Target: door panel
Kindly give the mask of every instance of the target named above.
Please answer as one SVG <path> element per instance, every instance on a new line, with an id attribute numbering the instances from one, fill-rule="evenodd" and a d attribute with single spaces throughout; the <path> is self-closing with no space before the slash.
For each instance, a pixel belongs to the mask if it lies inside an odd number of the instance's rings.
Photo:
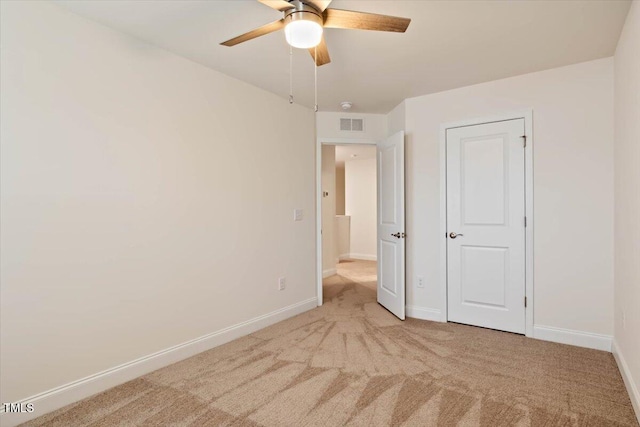
<path id="1" fill-rule="evenodd" d="M 377 250 L 378 264 L 378 285 L 377 292 L 378 302 L 399 318 L 405 320 L 405 241 L 404 236 L 405 226 L 404 183 L 404 132 L 398 132 L 379 144 L 377 150 L 378 211 L 377 218 L 378 246 Z"/>
<path id="2" fill-rule="evenodd" d="M 461 188 L 463 217 L 466 224 L 504 224 L 505 214 L 505 145 L 508 135 L 501 135 L 497 137 L 461 140 L 463 155 L 461 169 L 463 176 Z"/>
<path id="3" fill-rule="evenodd" d="M 386 201 L 380 204 L 380 222 L 385 225 L 396 226 L 397 222 L 398 206 L 396 206 L 396 193 L 397 189 L 396 176 L 397 152 L 398 148 L 394 145 L 388 145 L 379 148 L 379 168 L 383 179 L 380 183 L 380 198 Z"/>
<path id="4" fill-rule="evenodd" d="M 504 272 L 508 270 L 508 248 L 461 246 L 461 292 L 463 304 L 487 305 L 493 307 L 506 307 L 506 291 L 507 279 Z"/>
<path id="5" fill-rule="evenodd" d="M 446 136 L 447 182 L 447 267 L 448 319 L 457 322 L 520 333 L 525 332 L 525 230 L 524 226 L 525 206 L 525 176 L 523 136 L 524 132 L 524 119 L 513 120 L 449 129 Z"/>
<path id="6" fill-rule="evenodd" d="M 398 287 L 397 279 L 396 262 L 398 257 L 397 250 L 397 246 L 396 242 L 390 242 L 383 240 L 380 242 L 381 258 L 382 263 L 380 283 L 383 288 L 394 296 L 396 296 Z"/>

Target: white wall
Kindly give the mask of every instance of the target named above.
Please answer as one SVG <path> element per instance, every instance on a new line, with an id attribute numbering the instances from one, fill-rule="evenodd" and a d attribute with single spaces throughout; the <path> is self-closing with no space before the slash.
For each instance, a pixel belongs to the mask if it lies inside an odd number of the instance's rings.
<path id="1" fill-rule="evenodd" d="M 376 173 L 376 158 L 345 161 L 345 213 L 351 217 L 350 248 L 351 258 L 373 260 L 377 259 L 377 227 L 376 220 L 377 216 Z"/>
<path id="2" fill-rule="evenodd" d="M 314 112 L 251 86 L 77 16 L 48 2 L 2 2 L 1 7 L 1 210 L 1 402 L 13 402 L 149 354 L 309 299 L 315 304 Z M 287 291 L 277 291 L 277 277 L 287 276 Z M 304 221 L 293 222 L 293 208 L 304 209 Z"/>
<path id="3" fill-rule="evenodd" d="M 388 134 L 391 135 L 399 131 L 404 131 L 406 127 L 406 102 L 404 101 L 387 114 L 387 124 Z"/>
<path id="4" fill-rule="evenodd" d="M 327 276 L 335 274 L 337 255 L 337 242 L 335 234 L 335 218 L 336 212 L 335 207 L 336 203 L 335 180 L 336 173 L 335 162 L 335 146 L 331 145 L 324 145 L 321 152 L 322 158 L 321 184 L 323 195 L 321 200 L 322 206 L 322 254 L 323 276 Z M 328 195 L 324 196 L 325 191 Z"/>
<path id="5" fill-rule="evenodd" d="M 635 1 L 630 10 L 615 55 L 615 346 L 614 350 L 622 361 L 621 367 L 636 409 L 636 414 L 640 421 L 640 226 L 640 2 Z"/>
<path id="6" fill-rule="evenodd" d="M 439 140 L 441 124 L 465 119 L 486 117 L 498 114 L 532 108 L 534 132 L 535 264 L 535 324 L 610 336 L 613 330 L 613 60 L 608 58 L 405 100 L 407 141 L 406 160 L 407 214 L 407 304 L 436 311 L 441 310 L 440 275 L 440 243 L 442 238 L 439 227 L 440 208 L 439 203 L 440 179 Z M 425 289 L 416 289 L 416 276 L 425 276 Z M 402 116 L 401 105 L 397 115 Z"/>
<path id="7" fill-rule="evenodd" d="M 320 112 L 316 114 L 316 131 L 319 139 L 332 139 L 336 138 L 359 139 L 367 139 L 377 141 L 384 139 L 387 135 L 387 116 L 382 114 L 363 114 L 340 112 Z M 346 131 L 340 131 L 340 118 L 359 118 L 364 119 L 364 132 Z"/>

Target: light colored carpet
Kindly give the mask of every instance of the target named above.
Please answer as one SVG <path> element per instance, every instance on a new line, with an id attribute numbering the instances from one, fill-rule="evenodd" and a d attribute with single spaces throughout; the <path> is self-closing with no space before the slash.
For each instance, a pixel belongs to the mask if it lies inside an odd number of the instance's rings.
<path id="1" fill-rule="evenodd" d="M 326 279 L 325 304 L 321 307 L 127 383 L 28 423 L 32 426 L 113 426 L 118 425 L 175 426 L 389 426 L 638 426 L 632 408 L 613 357 L 609 353 L 535 340 L 512 334 L 455 324 L 445 324 L 409 319 L 402 323 L 375 302 L 375 263 L 345 262 L 340 264 L 337 275 Z"/>

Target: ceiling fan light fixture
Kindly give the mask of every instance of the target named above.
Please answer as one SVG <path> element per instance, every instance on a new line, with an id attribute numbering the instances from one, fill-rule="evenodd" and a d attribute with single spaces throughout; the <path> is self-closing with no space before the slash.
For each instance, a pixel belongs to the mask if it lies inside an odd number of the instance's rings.
<path id="1" fill-rule="evenodd" d="M 322 19 L 316 14 L 309 12 L 302 11 L 290 14 L 286 18 L 286 25 L 284 29 L 286 41 L 290 45 L 295 48 L 308 49 L 317 46 L 321 41 L 323 32 Z"/>

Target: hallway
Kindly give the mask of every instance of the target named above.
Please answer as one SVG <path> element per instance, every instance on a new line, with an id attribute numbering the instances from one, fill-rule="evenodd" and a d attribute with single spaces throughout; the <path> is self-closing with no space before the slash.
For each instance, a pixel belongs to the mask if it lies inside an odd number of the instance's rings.
<path id="1" fill-rule="evenodd" d="M 376 261 L 368 261 L 349 259 L 339 261 L 336 266 L 337 274 L 323 279 L 323 303 L 329 302 L 336 294 L 341 289 L 340 286 L 353 286 L 351 282 L 356 282 L 366 288 L 373 291 L 374 300 L 377 283 L 377 265 Z"/>

